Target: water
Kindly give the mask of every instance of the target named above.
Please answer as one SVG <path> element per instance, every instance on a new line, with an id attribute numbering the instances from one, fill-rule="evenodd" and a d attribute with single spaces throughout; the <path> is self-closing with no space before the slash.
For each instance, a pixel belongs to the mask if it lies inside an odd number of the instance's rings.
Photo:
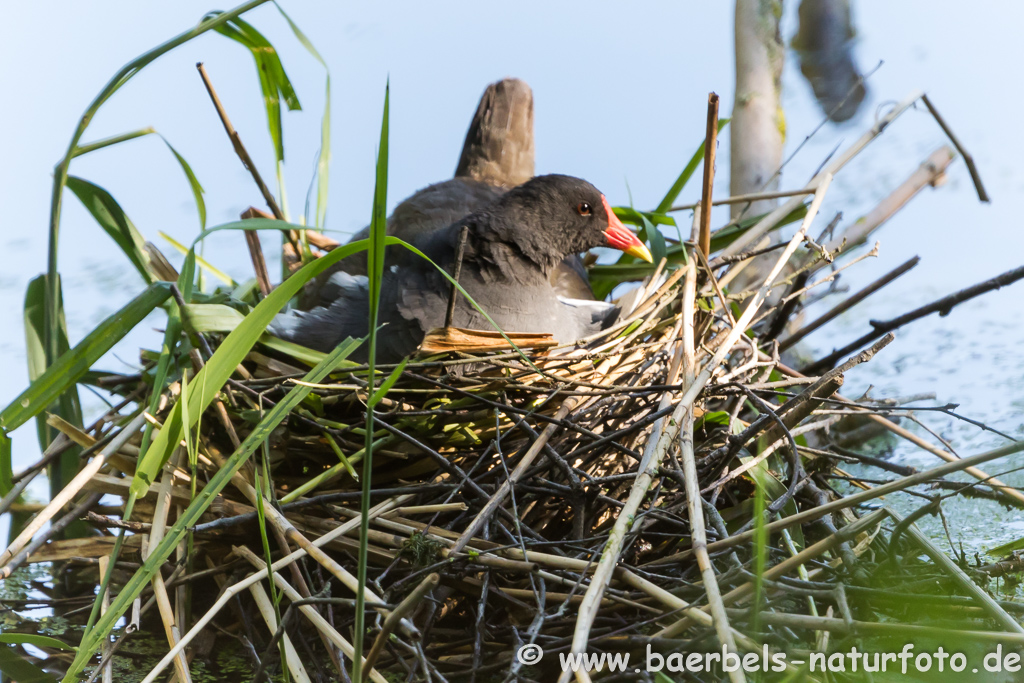
<path id="1" fill-rule="evenodd" d="M 470 115 L 485 83 L 510 74 L 526 79 L 535 92 L 538 170 L 587 176 L 616 203 L 655 206 L 703 136 L 706 92 L 717 90 L 725 113 L 732 107 L 732 3 L 644 3 L 623 13 L 618 3 L 526 3 L 509 12 L 505 6 L 462 3 L 406 5 L 286 4 L 332 67 L 333 114 L 330 229 L 344 235 L 366 224 L 371 202 L 374 158 L 385 79 L 392 84 L 390 204 L 428 183 L 451 175 Z M 1024 140 L 1005 120 L 1017 110 L 1021 95 L 1003 75 L 1024 57 L 1018 34 L 1024 6 L 1001 5 L 998 22 L 985 12 L 962 12 L 959 3 L 909 2 L 856 4 L 856 60 L 865 72 L 884 59 L 886 64 L 869 80 L 866 102 L 849 123 L 826 126 L 784 172 L 783 187 L 801 186 L 834 148 L 854 141 L 885 105 L 923 87 L 976 159 L 993 202 L 979 205 L 962 160 L 953 163 L 945 187 L 925 191 L 877 233 L 882 255 L 845 273 L 841 283 L 854 291 L 917 253 L 921 266 L 807 342 L 820 352 L 862 335 L 870 318 L 884 319 L 1019 265 L 1024 243 L 1017 216 L 1024 194 Z M 0 319 L 9 322 L 0 342 L 0 402 L 7 404 L 26 384 L 20 307 L 27 282 L 44 269 L 50 176 L 78 117 L 105 82 L 124 62 L 198 20 L 210 6 L 207 0 L 191 0 L 160 7 L 110 1 L 101 14 L 89 7 L 52 3 L 13 3 L 0 30 L 0 51 L 12 67 L 0 73 L 0 87 L 13 97 L 0 115 L 6 134 L 0 140 L 0 184 L 7 227 L 0 237 L 6 264 L 0 275 Z M 225 139 L 192 64 L 204 60 L 231 116 L 265 177 L 274 173 L 250 54 L 220 37 L 211 34 L 154 63 L 106 105 L 86 135 L 87 141 L 153 124 L 191 161 L 207 192 L 210 225 L 232 220 L 249 205 L 260 205 L 259 196 Z M 1011 435 L 1024 435 L 1024 358 L 1016 351 L 1024 317 L 1023 282 L 908 327 L 872 363 L 849 372 L 844 393 L 855 397 L 871 384 L 877 397 L 935 391 L 939 403 L 959 402 L 960 411 Z M 71 170 L 110 189 L 143 233 L 179 261 L 157 234 L 160 230 L 188 243 L 199 224 L 183 176 L 158 139 L 144 139 L 78 159 Z M 140 281 L 70 194 L 66 192 L 60 249 L 70 336 L 76 340 L 140 290 Z M 848 224 L 885 196 L 945 140 L 925 110 L 909 111 L 835 179 L 821 216 L 843 209 Z M 271 6 L 248 17 L 279 49 L 306 111 L 285 115 L 286 174 L 293 213 L 300 211 L 317 152 L 324 77 Z M 1024 534 L 1016 516 L 991 503 L 968 501 L 946 506 L 955 542 L 981 550 Z M 784 77 L 789 150 L 817 125 L 821 112 L 790 53 Z M 964 456 L 1001 444 L 1003 439 L 942 415 L 922 417 Z M 131 371 L 140 347 L 157 348 L 161 317 L 153 316 L 100 363 L 114 371 Z M 243 279 L 250 271 L 240 235 L 211 237 L 206 253 L 216 264 Z M 15 470 L 39 457 L 34 432 L 30 425 L 14 433 Z M 893 441 L 894 459 L 921 468 L 937 465 L 935 457 Z M 796 31 L 795 4 L 786 3 L 785 36 Z M 897 495 L 887 502 L 907 511 L 919 503 Z M 87 412 L 102 408 L 100 399 L 82 392 Z M 716 195 L 727 194 L 728 170 L 722 167 Z M 694 181 L 680 200 L 695 201 L 700 185 Z M 941 529 L 930 519 L 921 523 L 938 539 Z M 41 499 L 46 487 L 37 482 L 30 494 Z M 729 159 L 727 134 L 718 159 Z M 725 222 L 725 209 L 714 212 L 714 224 Z M 993 474 L 1010 466 L 999 462 L 988 467 Z M 1022 476 L 1010 473 L 1005 479 L 1020 486 Z"/>

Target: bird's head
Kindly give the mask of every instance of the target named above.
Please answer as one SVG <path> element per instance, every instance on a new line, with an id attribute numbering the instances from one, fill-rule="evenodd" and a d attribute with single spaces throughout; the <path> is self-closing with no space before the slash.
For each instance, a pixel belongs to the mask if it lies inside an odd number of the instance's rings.
<path id="1" fill-rule="evenodd" d="M 539 262 L 543 259 L 555 263 L 570 254 L 583 252 L 596 247 L 611 247 L 651 263 L 652 258 L 648 249 L 615 215 L 604 195 L 593 184 L 581 179 L 564 175 L 547 175 L 536 177 L 508 192 L 491 209 L 492 215 L 502 217 L 501 223 L 515 231 L 514 239 L 528 256 Z"/>

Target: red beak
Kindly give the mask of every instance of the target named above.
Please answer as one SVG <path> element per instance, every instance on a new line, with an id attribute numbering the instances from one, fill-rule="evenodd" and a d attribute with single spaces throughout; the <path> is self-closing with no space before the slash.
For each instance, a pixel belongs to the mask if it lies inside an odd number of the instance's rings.
<path id="1" fill-rule="evenodd" d="M 638 239 L 634 233 L 627 229 L 614 213 L 606 198 L 602 194 L 602 202 L 608 218 L 608 227 L 604 232 L 610 246 L 653 264 L 652 255 L 645 245 Z"/>

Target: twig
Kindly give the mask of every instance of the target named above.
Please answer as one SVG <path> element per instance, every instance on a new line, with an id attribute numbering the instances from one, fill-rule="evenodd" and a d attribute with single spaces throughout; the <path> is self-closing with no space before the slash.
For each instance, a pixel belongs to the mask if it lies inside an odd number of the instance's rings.
<path id="1" fill-rule="evenodd" d="M 363 671 L 363 681 L 367 679 L 386 643 L 401 620 L 419 606 L 424 597 L 439 583 L 440 577 L 437 573 L 432 573 L 421 581 L 392 612 L 385 621 L 370 650 L 365 660 L 365 667 Z"/>
<path id="2" fill-rule="evenodd" d="M 811 179 L 806 188 L 816 188 L 826 175 L 831 177 L 855 157 L 893 121 L 910 107 L 921 97 L 921 92 L 915 92 L 894 107 L 869 130 Z M 731 256 L 742 251 L 749 245 L 759 239 L 775 226 L 786 216 L 803 203 L 803 196 L 798 196 L 781 205 L 767 215 L 723 250 L 723 256 Z"/>
<path id="3" fill-rule="evenodd" d="M 927 94 L 922 94 L 921 98 L 924 103 L 938 124 L 945 133 L 956 149 L 964 159 L 967 166 L 980 201 L 988 203 L 990 200 L 985 190 L 979 173 L 976 167 L 973 157 L 962 145 L 951 129 L 931 102 Z"/>
<path id="4" fill-rule="evenodd" d="M 986 293 L 1011 284 L 1024 278 L 1024 265 L 989 280 L 977 284 L 941 298 L 888 321 L 870 321 L 873 330 L 847 345 L 800 370 L 805 374 L 814 374 L 833 365 L 837 360 L 875 339 L 904 325 L 937 312 L 944 317 L 957 305 Z"/>
<path id="5" fill-rule="evenodd" d="M 867 408 L 860 406 L 856 402 L 835 393 L 834 399 L 856 408 L 860 408 L 868 419 L 882 426 L 892 433 L 939 457 L 949 463 L 960 462 L 958 456 L 935 446 L 915 434 Z M 1010 503 L 1019 507 L 1024 501 L 1024 493 L 972 466 L 964 468 L 965 472 L 978 479 L 1004 497 L 1013 499 Z M 805 376 L 779 362 L 777 366 L 780 371 L 791 376 L 798 377 Z"/>
<path id="6" fill-rule="evenodd" d="M 710 228 L 713 186 L 715 171 L 715 163 L 717 147 L 719 96 L 713 92 L 708 97 L 706 132 L 704 152 L 703 177 L 703 183 L 701 201 L 701 221 L 698 240 L 698 245 L 705 257 L 710 257 Z"/>
<path id="7" fill-rule="evenodd" d="M 915 256 L 896 268 L 849 297 L 829 311 L 781 341 L 779 347 L 780 353 L 791 347 L 810 334 L 881 289 L 915 267 L 920 262 L 920 257 Z"/>
<path id="8" fill-rule="evenodd" d="M 480 530 L 508 495 L 517 481 L 521 478 L 556 430 L 558 425 L 549 423 L 522 457 L 516 467 L 498 489 L 488 500 L 483 508 L 466 528 L 452 548 L 453 552 L 460 552 Z M 559 409 L 555 416 L 559 421 L 563 419 L 577 406 L 577 398 L 567 398 Z"/>
<path id="9" fill-rule="evenodd" d="M 446 314 L 444 327 L 451 327 L 453 319 L 458 290 L 457 285 L 459 281 L 466 243 L 468 235 L 468 225 L 464 225 L 461 229 L 456 252 L 456 258 L 453 269 L 452 277 L 453 281 L 451 284 L 447 309 Z"/>
<path id="10" fill-rule="evenodd" d="M 828 241 L 824 248 L 832 252 L 840 250 L 847 251 L 858 245 L 867 241 L 870 235 L 900 210 L 926 186 L 938 187 L 945 176 L 945 172 L 954 158 L 953 150 L 946 146 L 942 146 L 936 150 L 904 181 L 870 211 L 855 221 L 841 234 Z"/>
<path id="11" fill-rule="evenodd" d="M 728 205 L 744 203 L 750 203 L 755 201 L 810 195 L 814 192 L 805 188 L 793 190 L 752 193 L 732 196 L 720 199 L 714 199 L 711 203 L 712 206 Z M 672 206 L 667 212 L 674 212 L 692 210 L 698 206 L 701 206 L 701 201 L 696 203 Z"/>
<path id="12" fill-rule="evenodd" d="M 775 579 L 819 556 L 844 541 L 881 523 L 886 514 L 885 510 L 878 510 L 863 517 L 812 545 L 778 563 L 765 571 L 763 575 L 765 579 Z M 754 589 L 754 582 L 745 582 L 721 597 L 724 604 L 732 604 L 752 593 Z M 660 637 L 674 637 L 685 631 L 691 624 L 690 617 L 685 617 L 655 634 Z M 729 537 L 733 539 L 748 535 L 744 533 Z M 765 526 L 766 531 L 773 525 L 769 524 Z M 783 518 L 782 522 L 792 518 Z"/>
<path id="13" fill-rule="evenodd" d="M 144 413 L 140 413 L 127 424 L 115 438 L 104 448 L 52 499 L 50 503 L 31 520 L 21 532 L 0 555 L 0 564 L 4 565 L 0 571 L 0 579 L 8 578 L 13 570 L 8 564 L 13 556 L 21 550 L 43 526 L 81 490 L 102 468 L 110 454 L 115 453 L 142 427 L 145 421 Z"/>
<path id="14" fill-rule="evenodd" d="M 924 483 L 944 477 L 949 474 L 965 470 L 1024 450 L 1024 442 L 1019 442 L 951 462 L 915 474 L 878 487 L 853 493 L 838 500 L 785 517 L 765 525 L 765 532 L 770 533 L 815 520 L 837 511 L 854 507 L 874 499 Z M 708 544 L 708 551 L 713 552 L 737 546 L 751 539 L 754 534 L 751 530 Z M 652 561 L 651 566 L 681 561 L 694 555 L 691 549 Z"/>
<path id="15" fill-rule="evenodd" d="M 285 220 L 284 215 L 270 190 L 264 182 L 255 165 L 242 142 L 238 133 L 233 127 L 205 69 L 203 62 L 198 62 L 196 66 L 213 104 L 236 153 L 253 178 L 271 211 L 278 220 Z"/>
<path id="16" fill-rule="evenodd" d="M 107 528 L 121 528 L 138 533 L 148 533 L 151 527 L 150 523 L 131 521 L 126 522 L 122 520 L 98 514 L 88 510 L 81 519 L 84 521 Z"/>
<path id="17" fill-rule="evenodd" d="M 1024 627 L 1004 610 L 984 589 L 979 586 L 954 562 L 943 552 L 934 546 L 914 525 L 911 524 L 905 528 L 905 534 L 916 542 L 933 561 L 948 573 L 959 586 L 973 597 L 1005 630 L 1024 635 Z M 903 519 L 890 508 L 883 508 L 895 521 L 899 522 Z"/>

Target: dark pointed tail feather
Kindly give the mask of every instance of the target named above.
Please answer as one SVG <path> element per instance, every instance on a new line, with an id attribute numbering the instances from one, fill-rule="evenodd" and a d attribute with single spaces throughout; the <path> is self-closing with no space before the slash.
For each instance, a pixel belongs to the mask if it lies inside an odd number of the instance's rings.
<path id="1" fill-rule="evenodd" d="M 494 185 L 512 187 L 523 183 L 534 175 L 533 97 L 530 87 L 521 79 L 507 78 L 487 86 L 468 130 L 459 162 L 455 173 L 455 177 L 467 177 Z"/>

